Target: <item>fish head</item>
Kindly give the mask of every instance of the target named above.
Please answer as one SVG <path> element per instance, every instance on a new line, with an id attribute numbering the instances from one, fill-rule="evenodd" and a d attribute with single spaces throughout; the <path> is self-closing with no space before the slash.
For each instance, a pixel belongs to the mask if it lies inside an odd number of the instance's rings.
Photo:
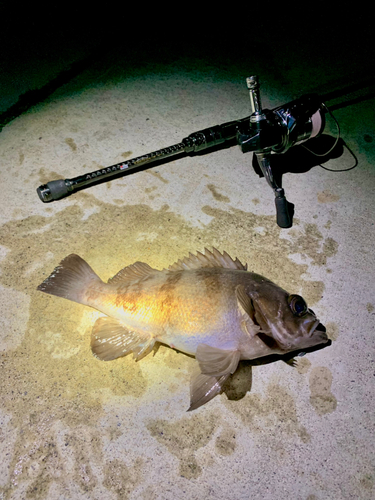
<path id="1" fill-rule="evenodd" d="M 305 301 L 301 296 L 294 294 L 290 294 L 273 283 L 266 280 L 259 288 L 255 294 L 252 294 L 252 300 L 255 320 L 261 328 L 261 334 L 266 335 L 269 339 L 274 341 L 282 351 L 289 352 L 300 349 L 303 349 L 325 343 L 329 341 L 325 328 L 320 322 L 313 311 L 309 309 Z"/>

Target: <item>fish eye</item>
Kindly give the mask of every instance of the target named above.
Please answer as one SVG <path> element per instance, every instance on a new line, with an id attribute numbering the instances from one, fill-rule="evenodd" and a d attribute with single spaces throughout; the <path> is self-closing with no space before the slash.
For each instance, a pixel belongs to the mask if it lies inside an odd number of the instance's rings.
<path id="1" fill-rule="evenodd" d="M 299 317 L 300 317 L 307 313 L 308 309 L 307 305 L 305 301 L 301 296 L 292 294 L 293 295 L 289 295 L 288 299 L 288 303 L 291 310 L 293 314 Z"/>

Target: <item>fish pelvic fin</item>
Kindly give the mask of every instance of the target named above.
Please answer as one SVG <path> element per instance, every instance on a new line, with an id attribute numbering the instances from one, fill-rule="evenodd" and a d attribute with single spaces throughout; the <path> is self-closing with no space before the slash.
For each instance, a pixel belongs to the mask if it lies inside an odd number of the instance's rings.
<path id="1" fill-rule="evenodd" d="M 155 338 L 129 329 L 124 326 L 115 319 L 108 317 L 99 317 L 95 323 L 92 331 L 91 342 L 91 348 L 94 355 L 101 360 L 109 361 L 128 354 L 133 353 L 134 359 L 138 361 L 148 354 L 152 349 L 155 343 Z"/>
<path id="2" fill-rule="evenodd" d="M 71 254 L 63 259 L 60 263 L 54 270 L 49 277 L 44 280 L 36 289 L 51 295 L 59 296 L 82 304 L 89 305 L 86 299 L 86 293 L 89 287 L 93 285 L 98 285 L 103 283 L 96 273 L 92 269 L 82 258 L 75 254 Z"/>
<path id="3" fill-rule="evenodd" d="M 236 371 L 240 358 L 240 352 L 237 350 L 228 351 L 212 347 L 205 344 L 199 344 L 197 349 L 196 356 L 199 366 L 199 370 L 192 377 L 190 389 L 190 395 L 191 403 L 188 412 L 196 409 L 208 402 L 221 392 L 223 386 L 230 375 Z"/>
<path id="4" fill-rule="evenodd" d="M 240 350 L 224 350 L 204 344 L 199 344 L 196 353 L 196 357 L 202 374 L 218 377 L 228 374 L 232 374 L 236 371 L 240 358 Z"/>
<path id="5" fill-rule="evenodd" d="M 175 264 L 170 265 L 168 269 L 173 271 L 182 270 L 200 269 L 201 268 L 217 267 L 241 270 L 247 270 L 247 264 L 242 264 L 238 258 L 232 259 L 227 252 L 220 253 L 215 247 L 211 252 L 206 247 L 203 255 L 200 251 L 195 255 L 189 252 L 189 256 L 179 260 Z"/>
<path id="6" fill-rule="evenodd" d="M 202 374 L 198 368 L 198 372 L 192 378 L 190 388 L 190 406 L 187 411 L 192 411 L 198 408 L 208 402 L 221 392 L 224 384 L 229 377 L 230 373 L 218 377 Z"/>

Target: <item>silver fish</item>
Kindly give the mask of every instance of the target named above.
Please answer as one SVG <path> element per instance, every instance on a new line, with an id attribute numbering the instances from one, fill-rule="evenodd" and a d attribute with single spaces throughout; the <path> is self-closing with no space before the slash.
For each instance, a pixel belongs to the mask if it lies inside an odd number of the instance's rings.
<path id="1" fill-rule="evenodd" d="M 63 259 L 48 278 L 38 287 L 40 291 L 61 297 L 95 308 L 106 315 L 97 319 L 93 327 L 91 345 L 93 353 L 101 360 L 111 360 L 131 353 L 138 360 L 150 353 L 156 341 L 196 357 L 199 365 L 199 373 L 191 379 L 191 410 L 196 409 L 210 400 L 221 391 L 224 383 L 236 370 L 240 360 L 250 360 L 274 354 L 282 354 L 327 343 L 328 338 L 323 327 L 302 297 L 287 292 L 263 276 L 247 271 L 247 266 L 223 252 L 205 250 L 205 254 L 191 255 L 160 271 L 152 268 L 147 263 L 137 262 L 124 268 L 105 284 L 79 255 L 72 254 Z"/>

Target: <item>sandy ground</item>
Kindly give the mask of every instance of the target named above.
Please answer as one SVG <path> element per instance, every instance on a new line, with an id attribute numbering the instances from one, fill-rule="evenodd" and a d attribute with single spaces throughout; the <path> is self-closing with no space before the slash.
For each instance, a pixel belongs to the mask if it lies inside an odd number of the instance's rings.
<path id="1" fill-rule="evenodd" d="M 329 92 L 355 81 L 356 70 L 363 75 L 366 47 L 334 44 L 324 51 L 324 40 L 306 55 L 306 46 L 288 39 L 286 48 L 268 38 L 259 41 L 252 53 L 222 44 L 219 50 L 176 50 L 172 41 L 130 49 L 105 51 L 74 77 L 5 125 L 0 134 L 0 171 L 2 191 L 0 238 L 1 338 L 0 499 L 204 499 L 371 499 L 375 497 L 374 412 L 374 243 L 374 143 L 375 101 L 362 88 L 362 101 L 339 106 L 335 111 L 345 145 L 323 166 L 295 166 L 282 178 L 288 199 L 296 205 L 293 228 L 281 229 L 276 225 L 273 194 L 268 184 L 253 171 L 251 153 L 243 154 L 237 146 L 203 155 L 188 156 L 82 191 L 50 204 L 41 203 L 35 190 L 39 185 L 58 178 L 70 178 L 176 143 L 196 130 L 247 116 L 250 112 L 245 77 L 258 73 L 264 107 L 275 107 L 316 89 Z M 300 358 L 295 369 L 282 362 L 253 366 L 244 363 L 225 391 L 199 410 L 189 413 L 189 380 L 196 361 L 163 345 L 137 364 L 130 356 L 106 363 L 94 358 L 90 349 L 90 330 L 99 312 L 35 290 L 65 255 L 75 252 L 87 260 L 104 281 L 134 261 L 143 261 L 160 270 L 191 252 L 214 246 L 232 255 L 293 293 L 301 294 L 326 326 L 333 345 Z M 335 122 L 328 116 L 325 134 L 335 137 Z M 339 97 L 334 104 L 341 104 L 347 97 Z"/>

